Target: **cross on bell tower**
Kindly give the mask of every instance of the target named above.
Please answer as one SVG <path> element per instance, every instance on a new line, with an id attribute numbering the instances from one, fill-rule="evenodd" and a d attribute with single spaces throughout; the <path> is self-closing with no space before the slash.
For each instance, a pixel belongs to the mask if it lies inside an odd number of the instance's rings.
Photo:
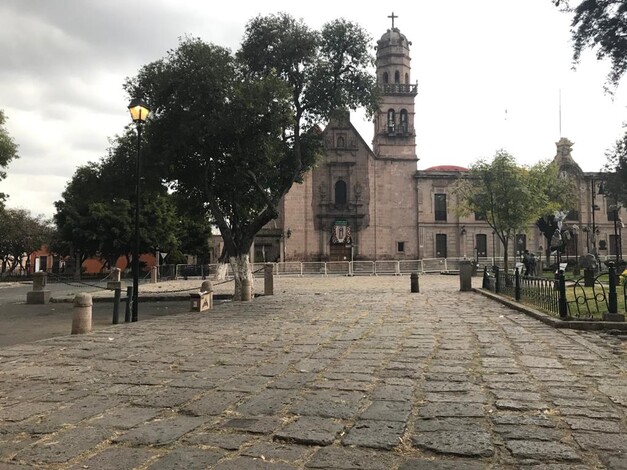
<path id="1" fill-rule="evenodd" d="M 392 14 L 387 17 L 392 19 L 392 29 L 394 29 L 394 19 L 399 17 L 397 16 L 395 16 L 393 11 Z"/>

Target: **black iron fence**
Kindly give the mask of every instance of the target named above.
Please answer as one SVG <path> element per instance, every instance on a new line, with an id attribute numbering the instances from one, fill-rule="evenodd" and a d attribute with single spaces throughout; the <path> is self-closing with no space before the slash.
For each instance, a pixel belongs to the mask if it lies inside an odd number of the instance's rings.
<path id="1" fill-rule="evenodd" d="M 517 301 L 534 306 L 541 309 L 564 318 L 568 317 L 565 287 L 564 273 L 562 271 L 554 280 L 537 277 L 523 276 L 518 269 L 514 269 L 513 272 L 508 272 L 495 265 L 490 275 L 486 267 L 484 271 L 484 287 L 493 285 L 494 291 L 498 294 L 512 298 Z M 490 281 L 490 276 L 492 276 L 495 281 Z"/>
<path id="2" fill-rule="evenodd" d="M 605 320 L 622 321 L 623 314 L 618 314 L 619 308 L 617 290 L 622 286 L 622 303 L 621 310 L 627 313 L 627 279 L 620 282 L 613 263 L 607 263 L 609 270 L 596 276 L 588 274 L 578 280 L 570 282 L 568 286 L 562 271 L 552 279 L 524 276 L 516 269 L 509 273 L 495 265 L 491 271 L 484 269 L 484 276 L 483 287 L 496 293 L 535 307 L 560 317 L 565 320 L 571 319 L 590 320 L 601 318 Z"/>

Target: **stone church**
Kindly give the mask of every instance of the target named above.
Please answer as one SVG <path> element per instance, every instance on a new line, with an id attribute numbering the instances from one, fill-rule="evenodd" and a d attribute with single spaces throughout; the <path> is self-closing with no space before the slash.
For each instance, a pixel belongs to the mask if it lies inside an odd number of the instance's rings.
<path id="1" fill-rule="evenodd" d="M 451 187 L 468 169 L 455 166 L 440 166 L 419 170 L 416 152 L 415 101 L 419 88 L 411 73 L 410 41 L 395 27 L 393 14 L 391 26 L 376 43 L 376 75 L 382 94 L 381 107 L 374 119 L 374 136 L 371 148 L 352 124 L 348 112 L 335 114 L 324 130 L 325 153 L 300 184 L 295 184 L 282 201 L 279 218 L 269 223 L 257 236 L 251 252 L 252 262 L 384 260 L 412 260 L 430 258 L 486 258 L 503 256 L 502 247 L 487 223 L 472 216 L 461 216 L 455 211 L 456 199 Z M 570 214 L 565 226 L 571 233 L 569 244 L 570 256 L 584 255 L 598 241 L 599 254 L 609 256 L 622 251 L 622 234 L 617 231 L 613 212 L 608 204 L 598 206 L 596 185 L 602 178 L 602 173 L 583 173 L 571 156 L 572 142 L 562 137 L 557 144 L 556 160 L 563 171 L 576 180 L 580 190 L 579 208 Z M 547 241 L 536 226 L 532 225 L 517 235 L 509 250 L 514 256 L 527 249 L 542 255 L 546 250 Z"/>

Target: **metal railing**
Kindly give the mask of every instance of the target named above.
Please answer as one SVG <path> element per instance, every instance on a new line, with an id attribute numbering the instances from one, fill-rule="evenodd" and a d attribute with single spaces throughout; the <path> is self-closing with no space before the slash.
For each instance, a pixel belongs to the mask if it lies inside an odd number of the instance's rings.
<path id="1" fill-rule="evenodd" d="M 431 273 L 457 273 L 460 268 L 460 263 L 466 258 L 435 258 L 431 259 L 411 260 L 348 261 L 304 262 L 255 263 L 250 267 L 255 272 L 267 264 L 272 264 L 274 276 L 350 276 L 407 275 L 414 273 L 424 274 Z M 200 265 L 165 265 L 159 266 L 159 279 L 177 279 L 195 277 L 210 277 L 215 276 L 218 270 L 218 264 Z M 503 259 L 479 258 L 479 266 L 498 264 L 502 265 Z M 226 278 L 233 276 L 231 266 L 226 264 Z"/>
<path id="2" fill-rule="evenodd" d="M 523 276 L 517 268 L 509 273 L 495 265 L 491 275 L 486 267 L 484 271 L 484 277 L 483 288 L 494 289 L 495 293 L 501 295 L 509 297 L 519 302 L 531 305 L 540 309 L 559 316 L 563 319 L 567 319 L 569 315 L 566 297 L 566 288 L 564 275 L 562 271 L 555 280 L 538 277 Z M 495 281 L 490 282 L 490 275 Z"/>

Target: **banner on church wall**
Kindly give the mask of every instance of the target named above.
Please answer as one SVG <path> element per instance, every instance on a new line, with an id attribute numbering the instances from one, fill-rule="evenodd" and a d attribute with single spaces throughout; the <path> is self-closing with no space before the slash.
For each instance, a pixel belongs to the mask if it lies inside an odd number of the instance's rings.
<path id="1" fill-rule="evenodd" d="M 347 221 L 341 220 L 337 220 L 332 227 L 332 232 L 331 243 L 336 244 L 351 244 L 350 227 Z"/>

